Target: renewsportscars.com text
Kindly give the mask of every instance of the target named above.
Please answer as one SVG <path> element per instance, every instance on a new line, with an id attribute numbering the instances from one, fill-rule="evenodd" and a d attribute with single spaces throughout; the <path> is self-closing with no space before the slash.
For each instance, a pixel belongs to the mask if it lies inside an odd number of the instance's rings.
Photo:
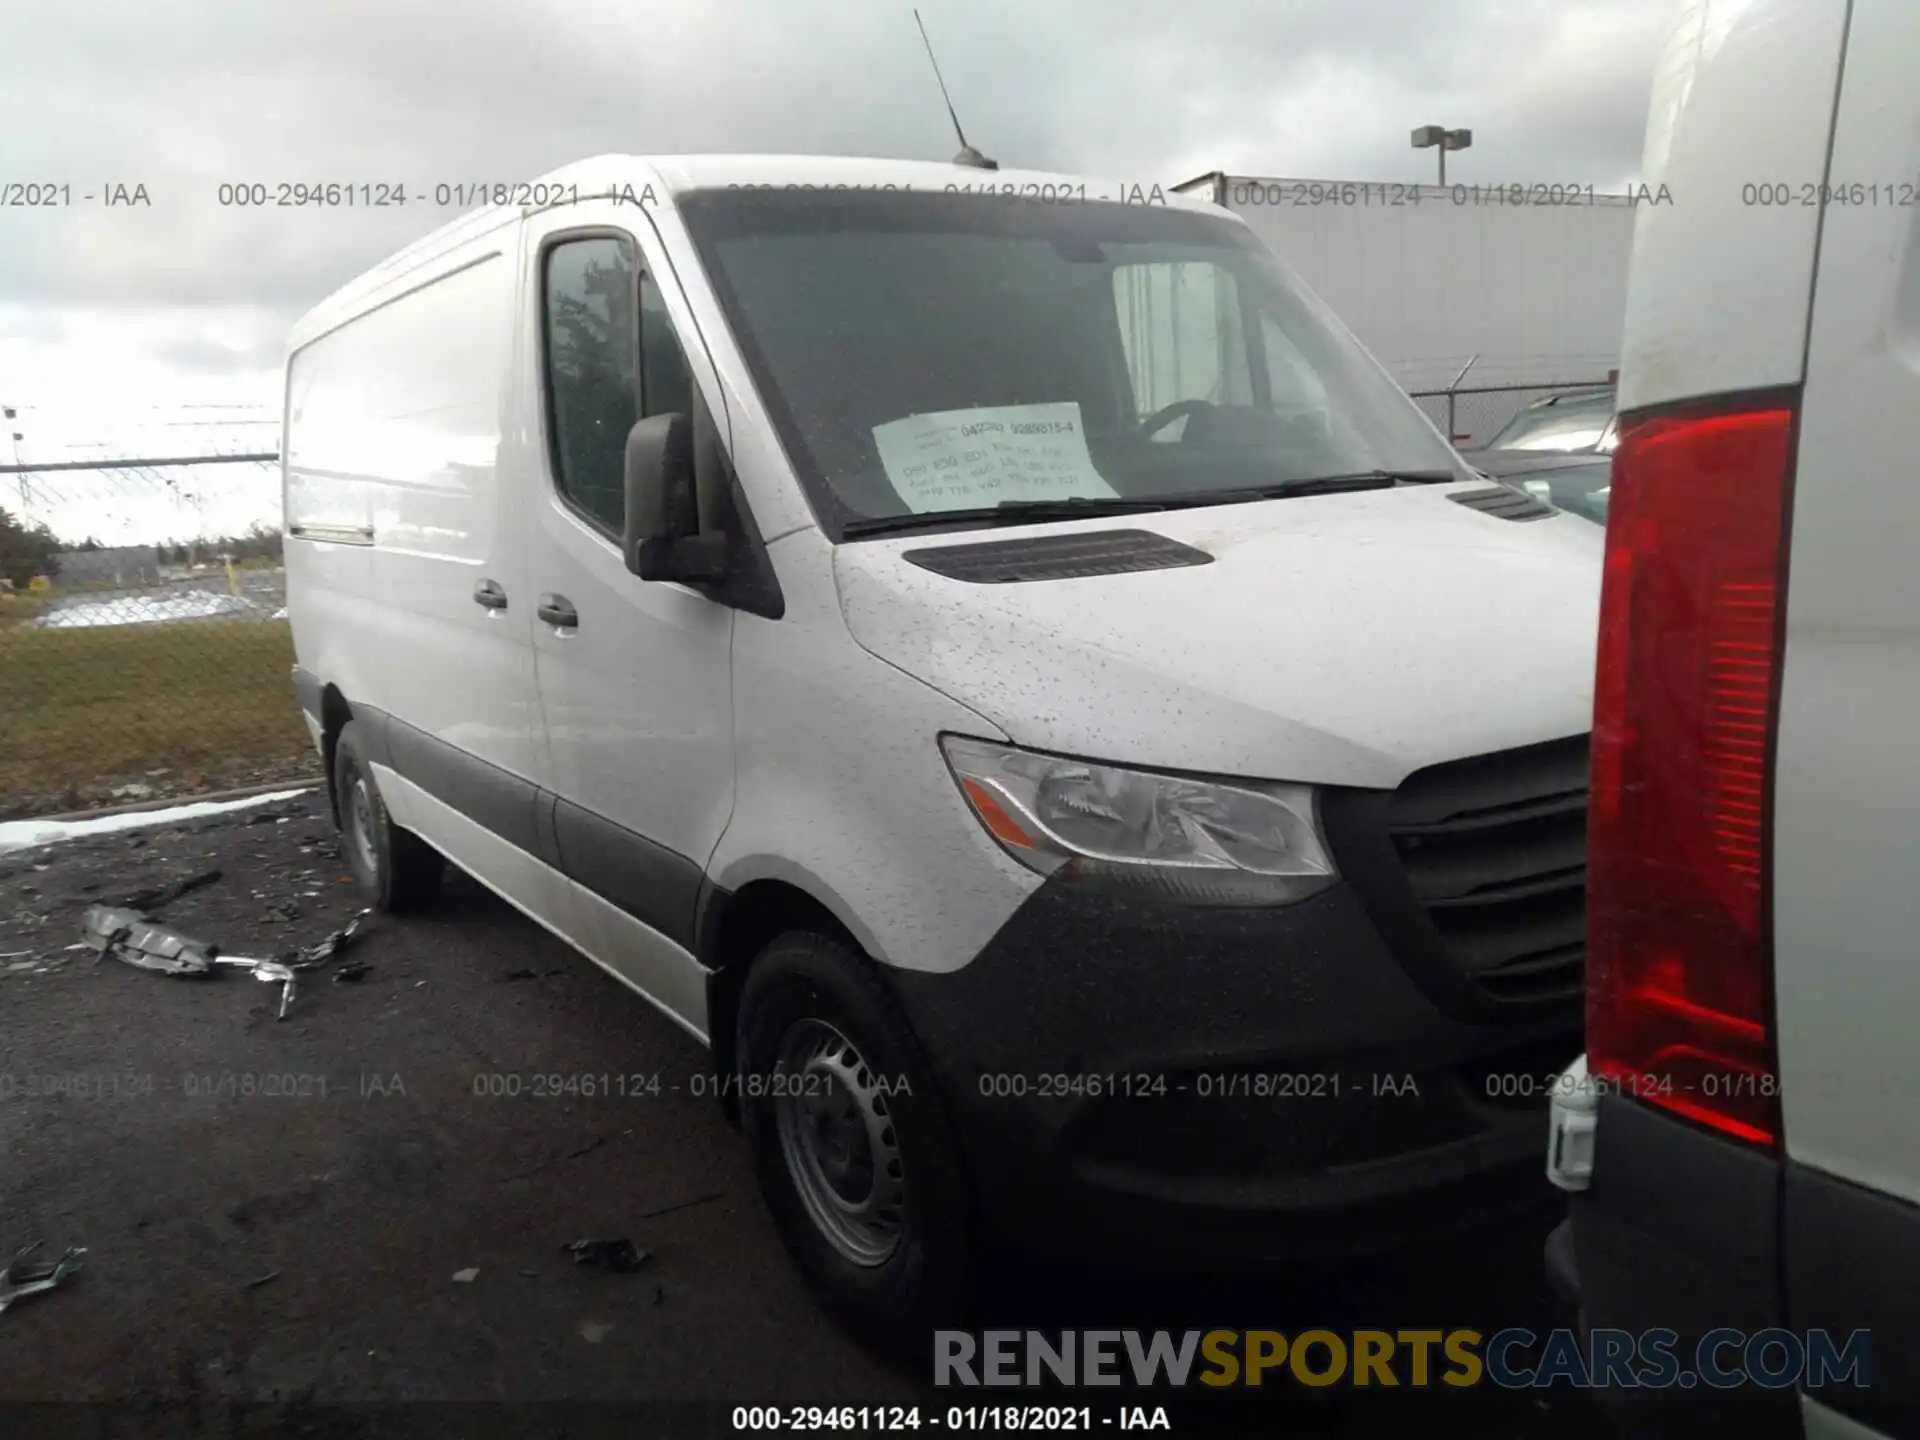
<path id="1" fill-rule="evenodd" d="M 1260 1330 L 1150 1331 L 1131 1330 L 935 1332 L 933 1354 L 935 1387 L 1160 1386 L 1257 1387 L 1267 1383 L 1366 1388 L 1428 1387 L 1577 1388 L 1778 1388 L 1871 1383 L 1871 1337 L 1868 1331 L 1713 1330 L 1687 1349 L 1673 1330 L 1592 1330 L 1584 1339 L 1568 1328 L 1540 1334 L 1516 1327 L 1495 1332 L 1455 1329 Z"/>

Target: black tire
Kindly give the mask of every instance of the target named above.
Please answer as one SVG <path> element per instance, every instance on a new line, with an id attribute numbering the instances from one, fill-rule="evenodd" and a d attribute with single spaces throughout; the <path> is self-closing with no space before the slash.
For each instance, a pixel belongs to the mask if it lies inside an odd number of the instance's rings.
<path id="1" fill-rule="evenodd" d="M 918 1347 L 929 1330 L 960 1323 L 966 1312 L 971 1251 L 967 1193 L 961 1151 L 921 1053 L 899 1009 L 861 954 L 843 941 L 817 934 L 791 933 L 777 938 L 762 951 L 749 972 L 739 1008 L 736 1079 L 742 1119 L 765 1200 L 778 1231 L 825 1307 L 865 1337 L 889 1347 Z M 855 1263 L 811 1214 L 780 1132 L 780 1097 L 801 1088 L 791 1068 L 775 1074 L 784 1040 L 823 1022 L 839 1033 L 886 1088 L 879 1101 L 904 1171 L 898 1244 L 882 1262 Z"/>
<path id="2" fill-rule="evenodd" d="M 343 848 L 361 893 L 381 912 L 398 913 L 424 908 L 438 897 L 447 863 L 439 853 L 414 834 L 395 826 L 362 752 L 357 722 L 348 722 L 337 739 L 334 760 L 334 780 Z M 365 809 L 358 810 L 357 792 L 364 786 Z M 364 827 L 368 843 L 363 846 L 358 832 Z"/>

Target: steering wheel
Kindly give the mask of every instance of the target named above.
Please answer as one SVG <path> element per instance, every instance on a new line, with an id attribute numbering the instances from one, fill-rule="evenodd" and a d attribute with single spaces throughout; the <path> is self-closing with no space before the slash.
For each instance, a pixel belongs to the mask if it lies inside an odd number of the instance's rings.
<path id="1" fill-rule="evenodd" d="M 1140 422 L 1139 429 L 1142 438 L 1149 438 L 1178 419 L 1193 416 L 1215 408 L 1208 400 L 1190 398 L 1177 401 L 1161 408 Z"/>

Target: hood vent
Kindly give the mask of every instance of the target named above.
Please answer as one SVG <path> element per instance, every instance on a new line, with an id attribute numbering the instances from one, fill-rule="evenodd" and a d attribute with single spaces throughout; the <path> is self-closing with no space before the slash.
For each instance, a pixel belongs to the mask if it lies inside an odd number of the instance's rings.
<path id="1" fill-rule="evenodd" d="M 1504 485 L 1497 485 L 1486 489 L 1450 494 L 1448 498 L 1462 505 L 1503 520 L 1522 521 L 1542 519 L 1559 513 L 1555 508 L 1523 492 Z"/>
<path id="2" fill-rule="evenodd" d="M 996 584 L 1114 575 L 1213 563 L 1213 555 L 1152 532 L 1132 529 L 1110 529 L 1087 532 L 1029 537 L 995 542 L 925 548 L 905 552 L 903 558 L 936 574 L 969 583 Z"/>

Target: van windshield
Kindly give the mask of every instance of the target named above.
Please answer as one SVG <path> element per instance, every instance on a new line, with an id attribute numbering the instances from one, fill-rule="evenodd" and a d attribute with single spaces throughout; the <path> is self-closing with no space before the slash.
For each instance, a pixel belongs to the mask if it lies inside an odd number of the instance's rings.
<path id="1" fill-rule="evenodd" d="M 1123 508 L 1130 503 L 1211 503 L 1297 482 L 1336 477 L 1470 479 L 1413 402 L 1244 227 L 1220 216 L 1158 204 L 1047 203 L 1010 196 L 900 191 L 726 190 L 694 192 L 680 208 L 764 402 L 829 535 L 885 530 L 888 517 L 921 524 L 935 512 L 979 511 L 1015 501 Z"/>

